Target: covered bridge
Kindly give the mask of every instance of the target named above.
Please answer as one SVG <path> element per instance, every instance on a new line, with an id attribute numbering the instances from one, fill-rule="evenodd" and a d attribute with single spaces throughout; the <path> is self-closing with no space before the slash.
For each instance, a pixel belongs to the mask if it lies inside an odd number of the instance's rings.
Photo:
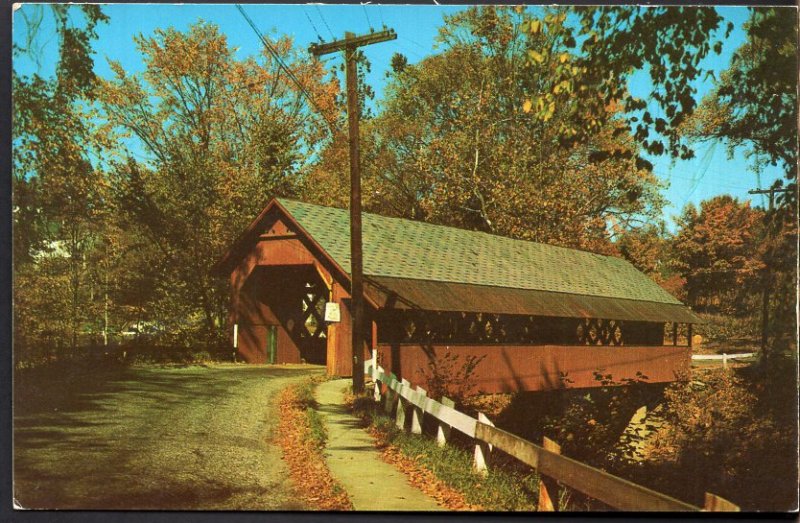
<path id="1" fill-rule="evenodd" d="M 424 223 L 363 213 L 364 274 L 367 327 L 365 359 L 375 350 L 383 368 L 424 387 L 432 367 L 446 355 L 482 357 L 473 374 L 477 391 L 490 392 L 598 386 L 597 373 L 611 376 L 612 380 L 643 379 L 652 382 L 672 381 L 689 370 L 692 323 L 701 321 L 689 309 L 625 260 L 577 250 Z M 274 198 L 213 268 L 217 274 L 231 278 L 230 327 L 232 343 L 245 361 L 280 363 L 307 362 L 325 365 L 330 375 L 351 375 L 352 365 L 350 318 L 350 254 L 349 211 Z"/>

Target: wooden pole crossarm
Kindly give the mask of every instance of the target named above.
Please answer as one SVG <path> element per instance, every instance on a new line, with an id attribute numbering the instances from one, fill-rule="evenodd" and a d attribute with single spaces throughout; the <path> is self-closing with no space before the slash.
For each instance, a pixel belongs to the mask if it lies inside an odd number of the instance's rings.
<path id="1" fill-rule="evenodd" d="M 308 50 L 314 56 L 319 56 L 345 50 L 396 39 L 397 35 L 393 29 L 389 29 L 360 36 L 347 37 L 344 39 L 319 44 L 315 43 L 311 44 Z"/>

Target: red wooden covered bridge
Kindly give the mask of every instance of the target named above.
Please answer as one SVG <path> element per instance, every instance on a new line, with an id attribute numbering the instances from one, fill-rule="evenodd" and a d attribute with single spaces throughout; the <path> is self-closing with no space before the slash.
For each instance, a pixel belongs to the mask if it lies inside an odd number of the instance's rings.
<path id="1" fill-rule="evenodd" d="M 701 321 L 690 310 L 625 260 L 577 250 L 424 223 L 363 213 L 365 297 L 368 322 L 365 359 L 375 350 L 383 368 L 424 387 L 428 372 L 445 354 L 483 357 L 473 375 L 477 390 L 490 392 L 597 386 L 596 372 L 616 380 L 643 378 L 651 382 L 672 381 L 689 371 L 692 324 Z M 215 273 L 231 278 L 230 329 L 232 342 L 244 360 L 255 363 L 324 363 L 330 375 L 351 375 L 352 355 L 349 308 L 350 268 L 349 211 L 274 198 L 214 267 Z"/>

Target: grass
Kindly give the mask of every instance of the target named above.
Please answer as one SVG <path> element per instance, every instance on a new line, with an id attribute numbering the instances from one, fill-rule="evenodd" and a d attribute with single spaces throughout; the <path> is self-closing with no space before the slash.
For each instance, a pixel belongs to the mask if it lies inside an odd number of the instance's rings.
<path id="1" fill-rule="evenodd" d="M 281 392 L 278 402 L 280 413 L 278 444 L 282 447 L 284 460 L 288 465 L 290 477 L 296 488 L 296 494 L 308 504 L 318 510 L 352 510 L 352 505 L 344 489 L 332 475 L 327 467 L 323 454 L 327 438 L 327 431 L 324 420 L 316 410 L 317 405 L 313 392 L 320 379 L 312 378 L 300 383 L 289 387 Z"/>
<path id="2" fill-rule="evenodd" d="M 462 494 L 466 502 L 489 511 L 535 511 L 538 498 L 538 475 L 530 469 L 522 466 L 514 466 L 508 457 L 497 456 L 500 452 L 495 451 L 494 456 L 501 462 L 490 463 L 488 475 L 484 477 L 472 471 L 472 453 L 464 442 L 460 445 L 456 443 L 439 447 L 431 437 L 411 434 L 397 429 L 394 421 L 377 409 L 370 398 L 355 400 L 354 409 L 371 423 L 381 436 L 383 443 L 394 446 L 405 456 L 431 472 L 444 484 Z"/>
<path id="3" fill-rule="evenodd" d="M 308 436 L 313 444 L 318 448 L 323 449 L 326 444 L 328 435 L 324 420 L 317 410 L 318 405 L 314 397 L 314 390 L 320 379 L 310 379 L 296 386 L 294 396 L 294 404 L 296 409 L 305 411 L 305 423 L 308 429 Z"/>
<path id="4" fill-rule="evenodd" d="M 276 416 L 263 413 L 278 390 L 319 370 L 227 365 L 171 367 L 132 367 L 71 364 L 19 370 L 14 373 L 14 493 L 20 504 L 29 508 L 96 509 L 226 510 L 247 509 L 265 510 L 304 508 L 285 487 L 279 451 L 264 444 Z"/>

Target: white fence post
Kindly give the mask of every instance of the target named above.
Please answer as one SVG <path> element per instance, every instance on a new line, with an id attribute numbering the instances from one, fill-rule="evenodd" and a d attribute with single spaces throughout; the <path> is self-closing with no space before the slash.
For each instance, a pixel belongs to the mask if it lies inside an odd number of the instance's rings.
<path id="1" fill-rule="evenodd" d="M 376 350 L 373 350 L 372 365 L 372 374 L 374 386 L 373 394 L 373 398 L 376 403 L 381 401 L 381 394 L 379 380 L 380 373 L 381 369 L 377 366 L 377 354 Z"/>
<path id="2" fill-rule="evenodd" d="M 405 430 L 406 420 L 407 400 L 401 395 L 409 388 L 410 384 L 406 379 L 402 379 L 400 392 L 397 396 L 398 402 L 397 401 L 396 421 L 396 425 L 400 430 Z"/>
<path id="3" fill-rule="evenodd" d="M 474 471 L 483 476 L 488 475 L 488 464 L 490 460 L 490 454 L 493 446 L 482 441 L 478 440 L 476 443 L 475 448 L 473 466 Z M 478 421 L 487 425 L 494 426 L 494 425 L 483 413 L 479 412 L 478 415 Z"/>
<path id="4" fill-rule="evenodd" d="M 396 381 L 396 377 L 392 372 L 389 376 L 389 382 L 385 385 L 387 385 L 387 389 L 386 394 L 384 398 L 384 410 L 386 414 L 391 414 L 392 410 L 394 406 L 394 401 L 396 393 L 395 391 L 391 389 L 391 384 Z"/>
<path id="5" fill-rule="evenodd" d="M 437 429 L 437 434 L 436 439 L 437 445 L 441 447 L 445 446 L 447 441 L 450 437 L 451 430 L 451 426 L 443 421 L 439 421 Z M 455 402 L 448 398 L 443 396 L 441 399 L 441 404 L 451 408 L 455 408 Z"/>
<path id="6" fill-rule="evenodd" d="M 424 412 L 422 408 L 415 404 L 413 407 L 411 426 L 411 432 L 415 434 L 422 434 L 422 421 Z M 418 386 L 417 385 L 415 403 L 419 403 L 425 400 L 427 394 L 425 390 Z"/>
<path id="7" fill-rule="evenodd" d="M 373 396 L 374 401 L 377 403 L 381 401 L 380 383 L 377 378 L 373 380 L 374 385 Z"/>

